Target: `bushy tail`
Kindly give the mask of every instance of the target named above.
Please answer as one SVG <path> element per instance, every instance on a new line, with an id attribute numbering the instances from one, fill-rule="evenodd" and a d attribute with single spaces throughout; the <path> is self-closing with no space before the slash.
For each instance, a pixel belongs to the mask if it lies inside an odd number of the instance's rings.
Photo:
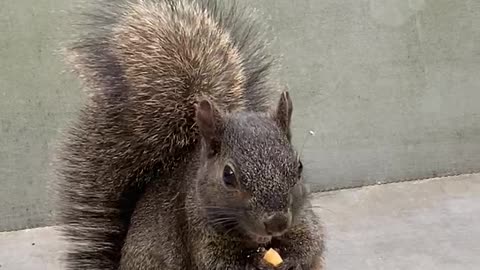
<path id="1" fill-rule="evenodd" d="M 144 186 L 150 181 L 162 181 L 162 176 L 174 167 L 197 142 L 197 130 L 194 120 L 194 105 L 199 97 L 207 96 L 225 111 L 242 110 L 262 111 L 269 108 L 270 94 L 268 79 L 271 60 L 265 52 L 263 38 L 256 30 L 251 13 L 223 0 L 131 0 L 127 1 L 102 1 L 99 6 L 86 16 L 83 25 L 86 29 L 67 50 L 68 61 L 90 91 L 89 100 L 67 137 L 60 155 L 59 184 L 60 201 L 58 220 L 65 225 L 63 229 L 64 235 L 71 244 L 67 257 L 67 269 L 117 269 L 121 250 L 132 212 Z"/>

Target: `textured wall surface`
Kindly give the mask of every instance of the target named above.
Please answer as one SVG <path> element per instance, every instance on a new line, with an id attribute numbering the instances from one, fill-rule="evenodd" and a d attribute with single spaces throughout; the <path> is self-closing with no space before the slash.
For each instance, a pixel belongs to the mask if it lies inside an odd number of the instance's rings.
<path id="1" fill-rule="evenodd" d="M 294 93 L 296 137 L 305 157 L 310 178 L 315 185 L 315 189 L 357 186 L 378 182 L 395 181 L 480 170 L 480 71 L 480 0 L 433 0 L 429 1 L 411 0 L 306 0 L 300 1 L 270 0 L 262 1 L 264 9 L 270 13 L 269 21 L 277 38 L 275 45 L 284 56 L 285 69 L 280 71 Z M 310 135 L 303 145 L 303 139 L 309 130 L 315 131 L 315 137 Z"/>
<path id="2" fill-rule="evenodd" d="M 73 80 L 69 79 L 63 73 L 64 66 L 58 54 L 59 43 L 68 33 L 65 26 L 66 17 L 61 11 L 71 1 L 41 1 L 29 0 L 11 1 L 0 1 L 0 230 L 8 230 L 45 225 L 51 208 L 50 195 L 47 191 L 47 181 L 52 177 L 48 168 L 58 135 L 61 128 L 78 107 L 81 95 Z"/>
<path id="3" fill-rule="evenodd" d="M 280 71 L 281 79 L 288 84 L 294 100 L 294 131 L 295 141 L 304 158 L 309 177 L 315 190 L 357 186 L 376 183 L 422 178 L 480 170 L 480 36 L 480 1 L 474 0 L 387 0 L 272 0 L 256 1 L 250 0 L 251 4 L 259 7 L 272 30 L 274 50 L 282 55 L 283 67 Z M 63 65 L 55 51 L 69 32 L 63 10 L 70 8 L 70 1 L 43 0 L 0 1 L 0 217 L 0 230 L 10 230 L 47 224 L 51 206 L 46 186 L 51 177 L 48 168 L 55 142 L 60 130 L 78 107 L 82 96 L 74 80 L 62 73 Z"/>

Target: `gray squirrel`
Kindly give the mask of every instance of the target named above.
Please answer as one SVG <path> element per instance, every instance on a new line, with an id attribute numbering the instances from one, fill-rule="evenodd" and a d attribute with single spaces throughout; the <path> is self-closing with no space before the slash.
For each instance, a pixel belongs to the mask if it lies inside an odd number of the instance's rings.
<path id="1" fill-rule="evenodd" d="M 323 231 L 319 221 L 309 205 L 309 198 L 302 175 L 303 166 L 298 154 L 292 145 L 290 128 L 293 106 L 287 90 L 276 97 L 270 74 L 273 61 L 250 10 L 231 1 L 213 0 L 119 0 L 115 1 L 97 1 L 84 18 L 85 30 L 67 48 L 67 60 L 90 93 L 88 100 L 63 141 L 58 165 L 58 221 L 62 224 L 61 232 L 69 244 L 65 259 L 67 270 L 110 270 L 157 269 L 168 270 L 255 269 L 290 269 L 323 270 Z M 283 263 L 277 268 L 262 261 L 263 251 L 274 248 L 283 259 Z"/>

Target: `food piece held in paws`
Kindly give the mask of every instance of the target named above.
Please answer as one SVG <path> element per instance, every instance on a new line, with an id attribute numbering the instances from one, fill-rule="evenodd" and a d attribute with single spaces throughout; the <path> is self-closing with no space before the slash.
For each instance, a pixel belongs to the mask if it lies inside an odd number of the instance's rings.
<path id="1" fill-rule="evenodd" d="M 270 248 L 264 255 L 263 259 L 267 262 L 271 264 L 276 267 L 280 265 L 283 261 L 280 255 L 274 249 Z"/>

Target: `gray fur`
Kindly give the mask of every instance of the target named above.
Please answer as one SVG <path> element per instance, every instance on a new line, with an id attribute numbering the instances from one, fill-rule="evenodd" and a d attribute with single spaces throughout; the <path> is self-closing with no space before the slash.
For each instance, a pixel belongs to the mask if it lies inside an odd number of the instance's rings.
<path id="1" fill-rule="evenodd" d="M 156 258 L 159 262 L 170 260 L 181 265 L 196 265 L 196 259 L 186 260 L 186 251 L 195 251 L 209 267 L 214 265 L 206 248 L 191 244 L 204 242 L 185 236 L 182 231 L 207 233 L 209 226 L 208 215 L 202 215 L 202 211 L 195 211 L 210 192 L 215 195 L 211 174 L 220 171 L 207 164 L 220 164 L 218 158 L 206 158 L 195 116 L 198 101 L 205 98 L 212 101 L 224 121 L 220 138 L 222 155 L 237 158 L 236 162 L 244 164 L 243 192 L 252 196 L 251 215 L 258 217 L 285 205 L 297 160 L 289 141 L 289 131 L 270 115 L 279 111 L 270 107 L 273 90 L 268 86 L 271 61 L 260 33 L 255 30 L 255 23 L 248 10 L 221 1 L 205 0 L 120 0 L 116 1 L 99 1 L 98 9 L 86 14 L 84 25 L 85 29 L 67 50 L 67 58 L 75 72 L 91 92 L 89 101 L 81 111 L 64 142 L 60 157 L 59 184 L 60 202 L 58 220 L 64 224 L 63 233 L 71 244 L 67 257 L 67 269 L 151 269 L 153 248 L 147 249 L 163 242 Z M 295 224 L 302 224 L 305 198 L 300 197 L 296 202 Z M 152 227 L 157 221 L 148 222 L 141 216 L 150 217 L 163 213 L 164 229 Z M 175 238 L 162 239 L 168 232 L 171 237 L 178 235 L 183 242 L 174 243 Z M 189 227 L 166 227 L 170 220 Z M 146 268 L 136 268 L 132 265 L 142 258 Z M 318 246 L 311 254 L 320 255 L 321 246 L 312 244 L 308 247 Z M 204 192 L 197 194 L 191 192 L 206 187 Z M 269 179 L 268 185 L 257 179 Z M 182 190 L 190 190 L 181 197 Z"/>
<path id="2" fill-rule="evenodd" d="M 308 204 L 308 196 L 303 185 L 302 175 L 298 168 L 298 158 L 288 139 L 287 132 L 271 115 L 246 112 L 237 112 L 226 115 L 212 113 L 214 126 L 223 128 L 214 130 L 220 147 L 213 155 L 207 140 L 212 140 L 210 135 L 190 153 L 184 163 L 176 170 L 164 177 L 170 181 L 158 181 L 148 186 L 135 211 L 123 251 L 122 252 L 121 270 L 146 269 L 186 270 L 223 269 L 274 269 L 261 262 L 264 250 L 271 248 L 277 249 L 285 260 L 285 264 L 280 269 L 322 270 L 323 237 L 321 226 Z M 266 235 L 260 222 L 270 213 L 290 211 L 293 216 L 293 221 L 287 231 L 275 236 L 268 242 L 258 243 L 254 235 Z M 237 174 L 239 186 L 233 189 L 225 186 L 222 181 L 222 170 L 226 164 L 233 166 Z"/>

